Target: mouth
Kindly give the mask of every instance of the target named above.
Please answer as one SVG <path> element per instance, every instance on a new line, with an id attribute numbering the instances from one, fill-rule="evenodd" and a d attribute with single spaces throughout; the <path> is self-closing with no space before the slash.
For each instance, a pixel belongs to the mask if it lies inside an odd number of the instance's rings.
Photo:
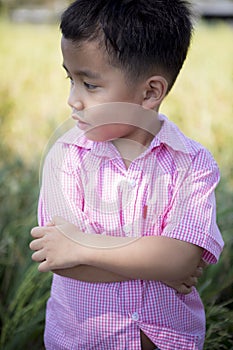
<path id="1" fill-rule="evenodd" d="M 90 124 L 83 121 L 76 115 L 72 115 L 72 119 L 76 121 L 77 121 L 77 123 L 78 127 L 82 130 L 86 130 L 89 126 L 90 128 Z"/>

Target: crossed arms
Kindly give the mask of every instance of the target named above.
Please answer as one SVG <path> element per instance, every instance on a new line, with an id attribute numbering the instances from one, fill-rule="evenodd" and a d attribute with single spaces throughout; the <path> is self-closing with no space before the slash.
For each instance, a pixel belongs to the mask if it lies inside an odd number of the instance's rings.
<path id="1" fill-rule="evenodd" d="M 179 240 L 158 236 L 147 236 L 136 239 L 124 237 L 115 237 L 100 235 L 91 235 L 84 233 L 76 226 L 68 222 L 61 218 L 57 217 L 47 226 L 34 228 L 31 232 L 34 239 L 30 244 L 30 248 L 35 251 L 32 256 L 33 260 L 40 263 L 38 268 L 42 273 L 51 270 L 59 275 L 89 282 L 115 282 L 133 279 L 155 280 L 162 281 L 181 292 L 185 294 L 191 292 L 191 287 L 197 283 L 197 278 L 201 276 L 205 263 L 201 261 L 202 251 L 200 247 Z M 90 247 L 90 237 L 92 242 Z"/>
<path id="2" fill-rule="evenodd" d="M 44 227 L 37 227 L 32 230 L 33 239 L 29 247 L 36 252 L 32 256 L 34 261 L 39 262 L 39 271 L 43 272 L 51 270 L 63 276 L 91 282 L 107 282 L 122 281 L 132 279 L 157 280 L 175 286 L 182 285 L 188 288 L 196 283 L 196 279 L 200 276 L 205 263 L 201 259 L 203 252 L 201 246 L 204 236 L 199 232 L 193 234 L 189 232 L 195 239 L 193 244 L 185 241 L 165 236 L 143 236 L 136 240 L 128 237 L 116 237 L 88 234 L 83 223 L 86 218 L 80 217 L 78 221 L 70 216 L 73 211 L 77 214 L 77 208 L 82 207 L 82 200 L 76 196 L 67 202 L 66 193 L 73 189 L 73 193 L 78 193 L 75 189 L 82 185 L 66 165 L 63 170 L 57 168 L 56 154 L 52 153 L 43 175 L 48 179 L 43 183 L 49 183 L 49 187 L 42 189 L 44 202 L 49 209 L 49 214 L 43 215 L 48 221 L 57 213 L 62 214 L 69 222 L 59 218 L 53 218 L 54 223 L 47 226 L 45 221 L 40 224 Z M 214 190 L 219 179 L 219 173 L 215 165 L 207 165 L 206 169 L 202 168 L 203 158 L 195 171 L 191 167 L 184 182 L 185 186 L 181 182 L 181 191 L 177 192 L 173 205 L 174 210 L 170 212 L 170 219 L 176 222 L 176 230 L 184 229 L 182 225 L 183 219 L 196 221 L 189 229 L 197 227 L 209 228 L 210 223 L 213 227 L 209 230 L 216 229 L 213 216 L 212 220 L 210 214 L 215 215 Z M 91 247 L 89 242 L 84 243 L 90 236 L 95 247 Z M 191 215 L 197 206 L 200 215 Z M 61 187 L 61 180 L 64 176 L 66 180 L 65 185 Z M 177 209 L 182 201 L 184 212 Z M 60 207 L 56 207 L 57 203 L 62 203 L 62 213 Z M 49 198 L 51 193 L 55 193 L 55 198 Z M 60 188 L 61 197 L 57 196 Z M 207 210 L 207 215 L 201 214 Z M 68 182 L 69 188 L 64 187 Z M 84 214 L 80 208 L 80 215 Z M 76 223 L 76 226 L 70 223 Z M 170 226 L 167 231 L 171 230 Z M 71 237 L 75 237 L 75 241 Z"/>

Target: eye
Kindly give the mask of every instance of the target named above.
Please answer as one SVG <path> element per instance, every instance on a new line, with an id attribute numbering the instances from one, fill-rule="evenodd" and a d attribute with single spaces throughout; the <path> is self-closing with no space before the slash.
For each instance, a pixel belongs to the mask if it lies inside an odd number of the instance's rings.
<path id="1" fill-rule="evenodd" d="M 70 78 L 72 77 L 68 75 L 67 74 L 66 79 L 70 80 L 71 85 L 75 84 L 74 83 L 72 78 Z"/>
<path id="2" fill-rule="evenodd" d="M 93 90 L 97 88 L 97 86 L 95 85 L 93 85 L 85 82 L 83 83 L 85 87 L 89 90 Z"/>

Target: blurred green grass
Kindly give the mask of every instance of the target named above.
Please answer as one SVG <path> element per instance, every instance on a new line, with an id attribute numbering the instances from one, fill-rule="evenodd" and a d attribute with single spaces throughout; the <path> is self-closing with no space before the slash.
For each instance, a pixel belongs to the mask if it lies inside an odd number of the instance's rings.
<path id="1" fill-rule="evenodd" d="M 38 274 L 36 265 L 31 262 L 28 245 L 30 240 L 29 231 L 36 223 L 36 209 L 39 190 L 39 170 L 40 160 L 49 139 L 54 130 L 69 117 L 70 112 L 66 104 L 69 85 L 61 68 L 62 60 L 60 49 L 60 34 L 57 26 L 45 26 L 15 25 L 0 18 L 0 64 L 2 68 L 0 86 L 0 204 L 0 323 L 1 332 L 0 348 L 5 350 L 18 349 L 43 349 L 42 338 L 44 319 L 45 302 L 48 297 L 51 278 L 51 274 Z M 222 23 L 209 26 L 202 23 L 197 26 L 189 56 L 173 90 L 164 102 L 161 111 L 169 115 L 187 135 L 204 144 L 214 155 L 221 169 L 222 179 L 217 191 L 218 220 L 226 245 L 218 265 L 209 267 L 200 282 L 199 290 L 206 308 L 207 318 L 207 332 L 205 350 L 233 349 L 233 253 L 232 249 L 233 219 L 233 187 L 232 164 L 233 154 L 232 139 L 233 129 L 232 118 L 233 64 L 232 27 Z"/>

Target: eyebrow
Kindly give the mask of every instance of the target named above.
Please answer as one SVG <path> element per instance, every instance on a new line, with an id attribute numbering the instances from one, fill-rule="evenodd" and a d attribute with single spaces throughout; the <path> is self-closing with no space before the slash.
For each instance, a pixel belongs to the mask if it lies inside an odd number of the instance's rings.
<path id="1" fill-rule="evenodd" d="M 79 76 L 84 76 L 88 78 L 95 79 L 100 79 L 101 77 L 99 73 L 90 71 L 91 70 L 81 70 L 74 72 L 74 75 L 78 76 L 81 75 Z M 69 73 L 69 71 L 65 65 L 64 64 L 63 62 L 62 67 L 67 71 L 65 72 Z"/>

